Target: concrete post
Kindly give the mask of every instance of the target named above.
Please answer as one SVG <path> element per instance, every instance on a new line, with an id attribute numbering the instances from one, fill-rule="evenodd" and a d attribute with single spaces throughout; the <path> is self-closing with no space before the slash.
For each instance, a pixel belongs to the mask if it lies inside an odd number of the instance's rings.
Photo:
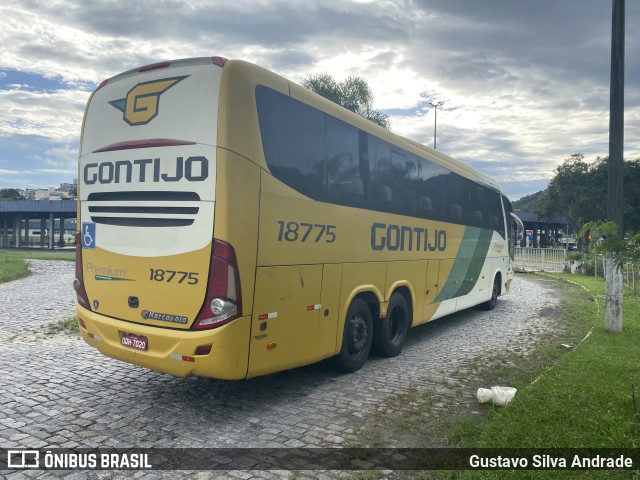
<path id="1" fill-rule="evenodd" d="M 2 222 L 2 233 L 0 236 L 0 246 L 4 247 L 5 245 L 3 244 L 8 243 L 7 221 L 7 217 L 3 217 Z"/>
<path id="2" fill-rule="evenodd" d="M 49 243 L 48 248 L 50 249 L 54 249 L 54 229 L 55 225 L 54 220 L 54 213 L 52 212 L 50 213 L 49 214 Z"/>
<path id="3" fill-rule="evenodd" d="M 40 222 L 40 247 L 44 247 L 45 245 L 45 237 L 46 223 L 46 219 L 45 217 L 41 217 Z"/>
<path id="4" fill-rule="evenodd" d="M 58 245 L 63 245 L 64 243 L 64 228 L 65 218 L 62 216 L 61 215 L 60 222 L 60 231 L 59 240 L 60 240 Z"/>
<path id="5" fill-rule="evenodd" d="M 22 218 L 20 214 L 18 214 L 15 219 L 15 226 L 14 230 L 15 242 L 15 246 L 19 249 L 22 245 L 22 231 L 21 233 L 22 225 Z"/>
<path id="6" fill-rule="evenodd" d="M 26 246 L 30 246 L 30 219 L 28 216 L 25 220 L 25 226 L 24 245 Z"/>

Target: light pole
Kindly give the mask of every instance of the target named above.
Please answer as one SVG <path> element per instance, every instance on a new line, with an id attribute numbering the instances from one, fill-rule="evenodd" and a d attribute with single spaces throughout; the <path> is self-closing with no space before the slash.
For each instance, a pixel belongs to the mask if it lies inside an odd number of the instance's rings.
<path id="1" fill-rule="evenodd" d="M 434 130 L 434 150 L 436 150 L 436 144 L 437 124 L 437 109 L 438 107 L 443 105 L 444 104 L 441 100 L 435 104 L 434 103 L 430 103 L 431 106 L 435 108 Z"/>

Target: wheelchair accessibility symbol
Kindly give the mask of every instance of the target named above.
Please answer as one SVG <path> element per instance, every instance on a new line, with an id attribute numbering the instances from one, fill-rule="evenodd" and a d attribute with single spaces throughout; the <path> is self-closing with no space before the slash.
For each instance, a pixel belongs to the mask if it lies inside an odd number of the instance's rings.
<path id="1" fill-rule="evenodd" d="M 82 249 L 94 249 L 96 245 L 96 223 L 82 223 L 82 229 L 81 233 L 82 241 Z"/>

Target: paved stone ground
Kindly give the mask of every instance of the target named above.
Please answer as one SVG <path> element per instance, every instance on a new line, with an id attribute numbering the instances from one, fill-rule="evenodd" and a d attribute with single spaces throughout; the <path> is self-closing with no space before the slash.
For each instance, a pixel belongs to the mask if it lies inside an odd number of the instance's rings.
<path id="1" fill-rule="evenodd" d="M 392 396 L 412 389 L 433 391 L 445 403 L 460 393 L 458 370 L 474 359 L 490 357 L 494 352 L 511 352 L 515 361 L 535 344 L 540 332 L 553 327 L 556 315 L 549 314 L 559 307 L 558 295 L 546 281 L 529 277 L 516 277 L 509 295 L 501 297 L 497 308 L 491 312 L 471 310 L 411 330 L 403 354 L 393 359 L 372 358 L 361 371 L 348 375 L 337 374 L 320 364 L 242 382 L 229 382 L 200 378 L 179 379 L 106 358 L 73 334 L 42 335 L 42 326 L 74 315 L 73 266 L 71 262 L 32 260 L 28 278 L 0 285 L 0 448 L 111 447 L 311 447 L 342 446 Z M 287 478 L 288 472 L 99 472 L 20 472 L 3 472 L 7 479 L 36 478 L 149 478 Z M 478 385 L 471 385 L 468 395 L 473 396 Z M 315 473 L 310 475 L 329 478 L 329 473 Z"/>

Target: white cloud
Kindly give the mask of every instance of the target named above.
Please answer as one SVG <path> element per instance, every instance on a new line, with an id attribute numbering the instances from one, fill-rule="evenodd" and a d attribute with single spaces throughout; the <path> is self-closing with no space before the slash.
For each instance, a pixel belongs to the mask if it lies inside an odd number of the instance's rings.
<path id="1" fill-rule="evenodd" d="M 598 0 L 564 0 L 560 2 L 514 2 L 510 0 L 397 0 L 326 0 L 238 0 L 231 2 L 197 0 L 69 2 L 61 0 L 16 0 L 0 7 L 0 68 L 35 73 L 62 81 L 67 86 L 61 91 L 37 93 L 16 87 L 11 91 L 0 90 L 0 138 L 32 136 L 44 137 L 55 146 L 44 147 L 37 157 L 45 168 L 48 162 L 70 165 L 75 161 L 72 145 L 78 140 L 83 108 L 91 85 L 127 69 L 164 59 L 216 55 L 245 59 L 271 69 L 297 82 L 308 73 L 325 71 L 340 79 L 355 73 L 368 80 L 376 99 L 376 108 L 390 111 L 394 131 L 431 146 L 433 139 L 433 110 L 427 103 L 436 99 L 446 103 L 438 112 L 438 147 L 447 153 L 486 170 L 510 185 L 513 197 L 526 193 L 518 190 L 550 178 L 556 165 L 573 153 L 581 152 L 588 156 L 607 155 L 610 13 L 611 3 Z M 640 21 L 640 3 L 627 3 L 626 157 L 640 157 L 640 30 L 629 27 Z M 0 71 L 0 82 L 7 76 Z"/>
<path id="2" fill-rule="evenodd" d="M 52 93 L 34 92 L 19 90 L 0 91 L 0 136 L 8 137 L 14 135 L 36 135 L 49 138 L 56 142 L 76 140 L 79 136 L 80 132 L 84 107 L 89 95 L 87 92 L 67 90 L 60 90 Z"/>

